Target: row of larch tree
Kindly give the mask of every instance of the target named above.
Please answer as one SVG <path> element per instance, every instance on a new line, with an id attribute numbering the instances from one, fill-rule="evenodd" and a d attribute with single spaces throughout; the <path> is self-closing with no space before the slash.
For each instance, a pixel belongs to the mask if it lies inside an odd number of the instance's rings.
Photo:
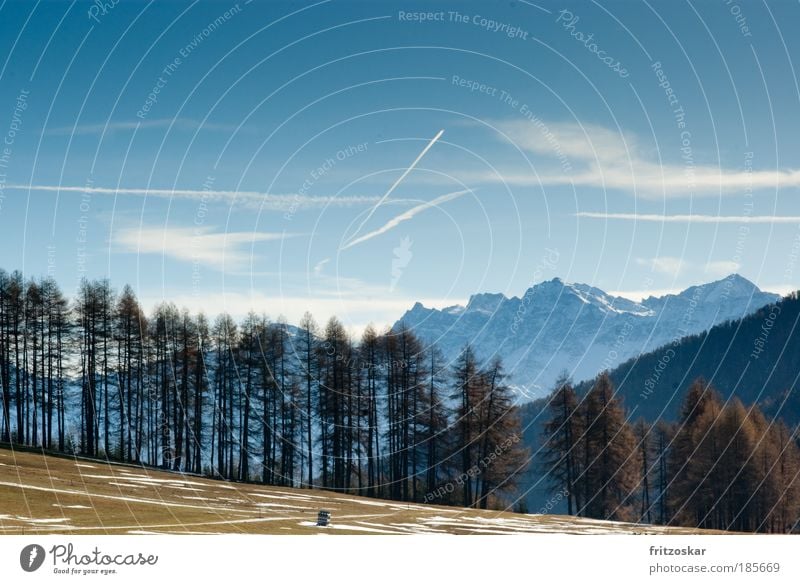
<path id="1" fill-rule="evenodd" d="M 800 530 L 800 451 L 797 429 L 793 432 L 780 420 L 767 420 L 758 406 L 746 407 L 735 397 L 725 402 L 711 385 L 699 378 L 691 385 L 684 399 L 679 418 L 675 423 L 659 422 L 651 425 L 640 419 L 631 424 L 608 376 L 605 372 L 598 377 L 586 395 L 579 396 L 566 377 L 560 379 L 548 403 L 549 417 L 546 423 L 542 452 L 543 468 L 554 492 L 566 493 L 568 513 L 591 518 L 635 521 L 733 531 L 785 533 Z"/>
<path id="2" fill-rule="evenodd" d="M 482 366 L 467 346 L 456 363 L 448 363 L 434 347 L 427 347 L 407 328 L 378 332 L 369 326 L 357 344 L 335 317 L 320 330 L 308 313 L 296 328 L 252 313 L 239 323 L 224 313 L 211 321 L 165 302 L 146 315 L 130 286 L 115 294 L 108 281 L 83 281 L 71 303 L 52 279 L 34 280 L 0 270 L 0 441 L 238 480 L 288 486 L 311 486 L 406 501 L 429 501 L 487 508 L 507 504 L 528 457 L 521 445 L 518 416 L 499 359 Z"/>

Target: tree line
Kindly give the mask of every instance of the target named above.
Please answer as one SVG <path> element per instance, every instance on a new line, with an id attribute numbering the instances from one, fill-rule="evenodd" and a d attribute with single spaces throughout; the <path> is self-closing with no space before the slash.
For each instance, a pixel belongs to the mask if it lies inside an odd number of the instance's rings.
<path id="1" fill-rule="evenodd" d="M 568 513 L 586 517 L 748 532 L 790 533 L 800 529 L 800 450 L 797 430 L 792 431 L 780 420 L 768 420 L 757 406 L 746 408 L 737 397 L 723 401 L 718 391 L 700 377 L 691 385 L 683 401 L 677 422 L 648 424 L 642 418 L 631 424 L 607 372 L 596 379 L 587 393 L 580 396 L 565 376 L 559 380 L 547 406 L 548 418 L 544 426 L 543 467 L 553 492 L 566 493 Z"/>
<path id="2" fill-rule="evenodd" d="M 504 504 L 528 458 L 519 441 L 519 422 L 500 359 L 482 365 L 468 345 L 454 364 L 448 363 L 435 347 L 426 346 L 405 326 L 380 332 L 370 325 L 357 343 L 334 316 L 321 329 L 308 312 L 296 327 L 251 313 L 240 322 L 223 313 L 212 320 L 165 302 L 146 315 L 130 285 L 116 293 L 107 280 L 83 281 L 71 302 L 53 279 L 25 279 L 20 272 L 0 272 L 0 441 L 213 476 L 224 479 L 289 486 L 318 487 L 404 501 L 430 501 L 435 491 L 436 502 L 486 508 Z"/>

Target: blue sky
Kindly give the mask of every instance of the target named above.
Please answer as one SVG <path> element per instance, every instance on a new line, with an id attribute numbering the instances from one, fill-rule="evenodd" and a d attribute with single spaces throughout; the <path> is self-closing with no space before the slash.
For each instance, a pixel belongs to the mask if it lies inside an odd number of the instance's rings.
<path id="1" fill-rule="evenodd" d="M 800 43 L 788 23 L 798 21 L 800 7 L 788 3 L 700 2 L 696 3 L 404 2 L 122 1 L 105 3 L 0 1 L 0 265 L 35 275 L 53 274 L 70 293 L 80 277 L 109 277 L 117 288 L 129 282 L 149 307 L 164 298 L 206 312 L 255 310 L 294 321 L 308 308 L 321 320 L 336 313 L 356 332 L 368 322 L 391 323 L 417 300 L 436 307 L 459 303 L 482 290 L 520 296 L 530 284 L 557 276 L 636 298 L 719 278 L 736 271 L 768 290 L 783 292 L 798 287 L 800 152 L 799 88 L 794 66 Z"/>

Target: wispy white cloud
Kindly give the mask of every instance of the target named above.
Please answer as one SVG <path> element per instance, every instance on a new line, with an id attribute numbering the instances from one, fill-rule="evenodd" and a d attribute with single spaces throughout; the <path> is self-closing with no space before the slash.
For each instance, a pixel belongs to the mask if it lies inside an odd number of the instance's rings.
<path id="1" fill-rule="evenodd" d="M 644 148 L 636 135 L 625 132 L 621 133 L 602 126 L 592 124 L 531 122 L 525 120 L 496 123 L 497 127 L 520 147 L 537 155 L 553 159 L 554 165 L 545 168 L 537 162 L 540 174 L 512 172 L 504 173 L 499 177 L 493 173 L 483 173 L 477 178 L 494 182 L 500 180 L 512 184 L 535 185 L 570 185 L 625 190 L 643 198 L 671 198 L 736 194 L 748 190 L 771 189 L 800 186 L 800 170 L 757 170 L 745 167 L 744 160 L 741 169 L 726 169 L 718 166 L 698 164 L 691 149 L 684 154 L 683 163 L 659 162 L 655 153 Z"/>
<path id="2" fill-rule="evenodd" d="M 446 202 L 451 201 L 473 191 L 466 189 L 445 194 L 430 201 L 417 205 L 406 211 L 394 217 L 381 227 L 365 234 L 357 238 L 351 240 L 342 247 L 340 251 L 343 251 L 387 232 L 393 229 L 403 222 L 408 221 L 418 214 L 426 210 L 440 205 Z"/>
<path id="3" fill-rule="evenodd" d="M 113 242 L 120 252 L 143 254 L 158 254 L 222 271 L 235 271 L 246 267 L 251 257 L 250 246 L 256 242 L 277 241 L 296 234 L 255 232 L 214 232 L 212 228 L 207 226 L 198 227 L 159 227 L 125 228 L 114 231 Z"/>
<path id="4" fill-rule="evenodd" d="M 764 224 L 800 224 L 800 216 L 767 216 L 763 215 L 753 216 L 731 216 L 696 214 L 691 215 L 685 214 L 677 214 L 673 215 L 657 214 L 617 213 L 594 212 L 579 212 L 574 215 L 578 217 L 598 219 L 666 223 L 700 223 L 707 224 L 728 223 L 741 224 L 745 223 Z"/>
<path id="5" fill-rule="evenodd" d="M 717 261 L 712 261 L 708 262 L 703 266 L 701 266 L 704 272 L 710 276 L 718 277 L 727 276 L 740 270 L 741 264 L 732 260 L 721 260 Z"/>
<path id="6" fill-rule="evenodd" d="M 6 190 L 71 193 L 84 193 L 114 196 L 129 196 L 192 200 L 206 202 L 217 202 L 257 209 L 289 212 L 328 207 L 345 207 L 374 204 L 380 198 L 371 196 L 315 196 L 295 194 L 275 194 L 252 191 L 242 191 L 207 189 L 181 189 L 88 187 L 84 186 L 26 185 L 7 185 Z"/>
<path id="7" fill-rule="evenodd" d="M 685 288 L 664 288 L 662 289 L 643 289 L 621 290 L 608 291 L 609 295 L 622 297 L 634 301 L 639 302 L 651 296 L 656 297 L 662 297 L 670 294 L 675 295 L 685 290 Z M 796 286 L 780 284 L 774 285 L 762 284 L 758 286 L 760 290 L 767 292 L 784 296 L 790 293 L 799 290 L 800 286 Z M 728 271 L 717 275 L 724 276 L 728 275 L 732 272 Z"/>
<path id="8" fill-rule="evenodd" d="M 313 269 L 313 273 L 315 277 L 321 277 L 324 267 L 330 260 L 330 258 L 326 258 L 316 263 Z"/>
<path id="9" fill-rule="evenodd" d="M 360 335 L 369 323 L 380 329 L 393 324 L 419 300 L 427 307 L 443 308 L 457 304 L 465 304 L 467 299 L 400 297 L 390 294 L 385 289 L 381 292 L 334 295 L 317 294 L 309 295 L 296 293 L 270 294 L 255 290 L 227 290 L 223 292 L 204 292 L 198 295 L 167 291 L 162 295 L 145 295 L 140 299 L 147 310 L 166 300 L 194 312 L 217 313 L 226 312 L 238 319 L 250 312 L 269 315 L 273 320 L 282 315 L 289 323 L 297 324 L 307 310 L 320 324 L 335 316 L 341 320 L 351 334 Z"/>
<path id="10" fill-rule="evenodd" d="M 793 292 L 800 290 L 800 286 L 796 286 L 781 284 L 771 286 L 773 285 L 766 285 L 759 287 L 764 291 L 773 293 L 781 296 L 785 296 Z"/>
<path id="11" fill-rule="evenodd" d="M 635 258 L 636 265 L 650 268 L 653 273 L 674 277 L 678 277 L 690 273 L 701 274 L 714 277 L 721 276 L 726 276 L 736 272 L 740 269 L 741 265 L 737 262 L 730 260 L 723 260 L 704 262 L 704 263 L 692 261 L 685 258 L 670 256 L 660 256 L 649 258 Z"/>
<path id="12" fill-rule="evenodd" d="M 637 265 L 650 267 L 653 272 L 669 275 L 678 275 L 685 261 L 677 257 L 661 256 L 663 257 L 647 258 L 636 258 Z"/>
<path id="13" fill-rule="evenodd" d="M 661 289 L 646 289 L 618 290 L 608 291 L 609 295 L 621 297 L 637 302 L 639 302 L 649 297 L 662 297 L 671 294 L 678 294 L 684 290 L 681 288 L 665 288 Z"/>

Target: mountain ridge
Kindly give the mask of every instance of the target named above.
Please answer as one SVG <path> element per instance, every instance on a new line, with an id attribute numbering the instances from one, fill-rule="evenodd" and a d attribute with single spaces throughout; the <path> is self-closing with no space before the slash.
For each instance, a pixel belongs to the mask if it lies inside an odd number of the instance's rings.
<path id="1" fill-rule="evenodd" d="M 472 294 L 465 306 L 455 305 L 441 309 L 427 308 L 418 301 L 395 323 L 395 327 L 406 326 L 428 343 L 437 345 L 448 359 L 454 359 L 468 342 L 481 358 L 488 360 L 499 354 L 505 362 L 511 381 L 524 401 L 545 395 L 558 375 L 565 369 L 575 380 L 589 379 L 604 369 L 611 369 L 629 359 L 684 336 L 701 333 L 720 323 L 741 318 L 779 299 L 780 295 L 764 292 L 740 274 L 732 274 L 723 279 L 689 287 L 679 293 L 647 297 L 638 302 L 621 296 L 615 296 L 589 284 L 568 283 L 557 277 L 533 285 L 520 297 L 488 292 Z"/>

